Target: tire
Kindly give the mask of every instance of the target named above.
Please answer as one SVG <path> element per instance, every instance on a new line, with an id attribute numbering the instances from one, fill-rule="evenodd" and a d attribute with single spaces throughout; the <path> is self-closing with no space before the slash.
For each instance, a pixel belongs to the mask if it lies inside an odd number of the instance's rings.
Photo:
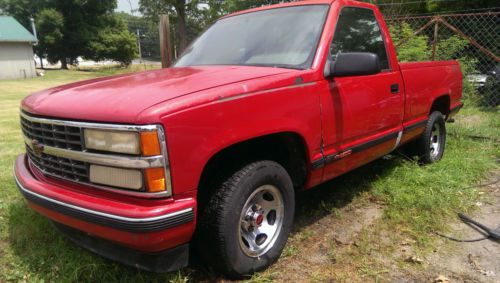
<path id="1" fill-rule="evenodd" d="M 201 213 L 196 238 L 196 244 L 205 262 L 211 264 L 214 269 L 232 279 L 239 279 L 247 277 L 258 271 L 264 270 L 278 259 L 285 245 L 292 227 L 295 207 L 295 198 L 292 180 L 284 168 L 274 161 L 259 161 L 247 165 L 227 179 L 212 195 Z"/>
<path id="2" fill-rule="evenodd" d="M 419 159 L 422 164 L 429 164 L 434 163 L 440 160 L 444 153 L 446 141 L 446 128 L 445 123 L 442 112 L 434 111 L 430 116 L 428 120 L 424 131 L 422 135 L 417 139 L 416 144 L 416 148 Z"/>

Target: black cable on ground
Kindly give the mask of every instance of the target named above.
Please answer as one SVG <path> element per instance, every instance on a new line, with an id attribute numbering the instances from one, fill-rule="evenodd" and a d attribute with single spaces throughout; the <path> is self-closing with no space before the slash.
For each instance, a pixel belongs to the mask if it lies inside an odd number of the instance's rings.
<path id="1" fill-rule="evenodd" d="M 489 228 L 482 224 L 461 213 L 458 213 L 458 217 L 466 224 L 476 229 L 479 233 L 484 235 L 484 237 L 473 239 L 461 239 L 439 233 L 440 232 L 433 232 L 437 235 L 448 239 L 457 242 L 476 242 L 488 239 L 492 239 L 500 242 L 500 225 L 498 228 L 494 229 Z M 497 180 L 487 183 L 475 185 L 461 188 L 460 190 L 482 187 L 488 186 L 496 184 L 500 182 L 500 178 L 495 179 Z"/>
<path id="2" fill-rule="evenodd" d="M 438 232 L 434 232 L 434 234 L 435 234 L 442 237 L 452 241 L 459 242 L 477 242 L 482 241 L 487 239 L 491 239 L 499 241 L 500 239 L 500 238 L 492 236 L 488 233 L 485 233 L 477 229 L 477 228 L 473 226 L 476 230 L 478 230 L 478 233 L 485 235 L 484 237 L 472 239 L 461 239 L 446 235 L 442 234 Z M 495 230 L 492 231 L 498 235 L 500 235 L 500 226 Z M 464 222 L 470 226 L 472 225 L 466 222 Z"/>
<path id="3" fill-rule="evenodd" d="M 461 239 L 439 233 L 440 232 L 432 232 L 437 235 L 456 242 L 476 242 L 488 239 L 492 239 L 500 242 L 500 226 L 495 230 L 491 229 L 472 219 L 461 213 L 458 213 L 458 216 L 463 222 L 477 230 L 479 233 L 484 235 L 484 237 L 472 239 Z M 457 190 L 463 190 L 475 188 L 484 187 L 496 184 L 500 181 L 500 177 L 495 180 L 487 183 L 482 183 L 465 187 L 460 188 Z M 399 150 L 395 150 L 397 154 L 411 162 L 416 162 L 413 158 L 409 157 Z M 497 159 L 496 162 L 500 162 L 500 159 Z"/>
<path id="4" fill-rule="evenodd" d="M 470 239 L 461 239 L 446 235 L 442 234 L 438 232 L 434 232 L 434 234 L 452 241 L 459 242 L 477 242 L 485 240 L 489 238 L 489 236 L 481 237 L 482 238 Z"/>

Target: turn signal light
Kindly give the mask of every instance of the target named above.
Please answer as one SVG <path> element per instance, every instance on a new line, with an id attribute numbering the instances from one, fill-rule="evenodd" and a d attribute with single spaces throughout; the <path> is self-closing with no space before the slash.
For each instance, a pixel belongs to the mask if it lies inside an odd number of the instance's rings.
<path id="1" fill-rule="evenodd" d="M 159 144 L 158 136 L 156 131 L 149 131 L 145 132 L 141 132 L 140 134 L 141 144 L 141 150 L 143 155 L 145 156 L 149 156 L 160 155 L 161 153 L 160 142 Z"/>
<path id="2" fill-rule="evenodd" d="M 147 191 L 150 192 L 158 192 L 165 191 L 166 187 L 165 186 L 165 173 L 164 168 L 148 168 L 144 170 L 147 187 Z"/>

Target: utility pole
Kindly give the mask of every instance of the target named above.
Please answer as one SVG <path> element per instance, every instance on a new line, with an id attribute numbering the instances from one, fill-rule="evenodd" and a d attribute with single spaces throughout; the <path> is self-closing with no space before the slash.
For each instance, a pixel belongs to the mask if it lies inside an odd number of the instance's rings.
<path id="1" fill-rule="evenodd" d="M 171 64 L 172 60 L 171 56 L 170 37 L 170 30 L 169 19 L 168 15 L 164 14 L 160 15 L 159 29 L 160 37 L 160 52 L 161 56 L 162 68 L 168 68 Z"/>
<path id="2" fill-rule="evenodd" d="M 138 28 L 136 31 L 137 36 L 138 50 L 140 62 L 141 64 L 143 60 L 142 59 L 141 45 L 140 40 L 140 31 Z"/>
<path id="3" fill-rule="evenodd" d="M 36 40 L 38 41 L 37 34 L 36 30 L 35 21 L 33 17 L 30 17 L 31 26 L 32 28 L 33 34 Z M 43 65 L 43 60 L 41 54 L 38 54 L 40 61 L 40 65 L 42 70 L 44 68 Z M 37 45 L 37 43 L 33 44 L 36 45 Z M 36 69 L 36 66 L 35 67 Z"/>

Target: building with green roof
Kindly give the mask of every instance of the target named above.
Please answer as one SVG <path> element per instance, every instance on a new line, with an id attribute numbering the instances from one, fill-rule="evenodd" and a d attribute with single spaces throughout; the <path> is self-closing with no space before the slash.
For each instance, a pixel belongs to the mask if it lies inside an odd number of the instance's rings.
<path id="1" fill-rule="evenodd" d="M 33 46 L 37 41 L 36 37 L 31 33 L 12 17 L 8 16 L 0 16 L 0 79 L 6 79 L 27 78 L 36 76 L 36 71 L 34 59 Z"/>

